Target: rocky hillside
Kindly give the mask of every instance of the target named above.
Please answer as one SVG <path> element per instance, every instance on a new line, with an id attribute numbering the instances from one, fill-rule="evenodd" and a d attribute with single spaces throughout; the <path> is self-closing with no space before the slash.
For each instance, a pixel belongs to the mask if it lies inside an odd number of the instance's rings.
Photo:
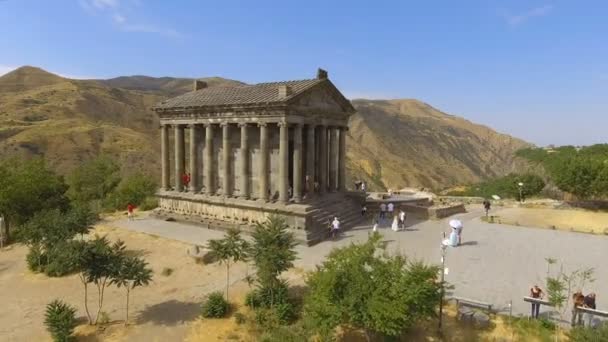
<path id="1" fill-rule="evenodd" d="M 59 172 L 66 173 L 84 160 L 100 153 L 112 154 L 127 166 L 127 170 L 145 170 L 155 176 L 159 171 L 158 119 L 150 109 L 158 101 L 191 90 L 192 79 L 163 77 L 132 76 L 103 80 L 75 80 L 63 78 L 34 67 L 23 67 L 0 77 L 0 157 L 43 155 Z M 412 186 L 439 187 L 472 182 L 511 171 L 513 163 L 513 152 L 527 143 L 444 113 L 416 100 L 396 100 L 386 101 L 354 100 L 358 113 L 351 118 L 348 145 L 348 171 L 351 180 L 364 179 L 375 188 Z M 211 86 L 238 86 L 241 82 L 216 77 L 203 79 Z"/>
<path id="2" fill-rule="evenodd" d="M 421 101 L 405 99 L 406 100 L 354 100 L 353 103 L 358 113 L 351 118 L 348 146 L 348 162 L 349 174 L 355 179 L 367 179 L 368 183 L 380 187 L 398 189 L 406 186 L 440 188 L 453 185 L 470 183 L 514 171 L 515 151 L 529 144 L 521 140 L 497 132 L 487 127 L 472 123 L 462 118 L 446 114 Z"/>

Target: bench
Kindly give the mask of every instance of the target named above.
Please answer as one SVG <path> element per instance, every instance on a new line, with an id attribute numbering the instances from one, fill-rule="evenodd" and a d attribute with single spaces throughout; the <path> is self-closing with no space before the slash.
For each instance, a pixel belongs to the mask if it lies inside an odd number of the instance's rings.
<path id="1" fill-rule="evenodd" d="M 457 308 L 461 305 L 471 307 L 483 309 L 491 312 L 492 310 L 492 304 L 475 300 L 461 297 L 457 297 L 455 296 L 451 299 L 455 300 Z"/>

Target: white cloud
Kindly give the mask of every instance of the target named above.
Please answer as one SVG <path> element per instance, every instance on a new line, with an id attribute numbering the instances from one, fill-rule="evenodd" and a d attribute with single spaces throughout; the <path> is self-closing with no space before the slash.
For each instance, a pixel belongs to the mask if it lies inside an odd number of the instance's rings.
<path id="1" fill-rule="evenodd" d="M 119 6 L 119 1 L 117 0 L 91 0 L 90 3 L 95 7 L 99 9 L 111 8 L 115 8 Z"/>
<path id="2" fill-rule="evenodd" d="M 118 24 L 121 24 L 126 22 L 126 18 L 122 15 L 117 13 L 115 14 L 114 14 L 112 18 L 113 18 L 114 22 Z"/>
<path id="3" fill-rule="evenodd" d="M 511 26 L 516 26 L 520 25 L 529 20 L 536 17 L 542 17 L 548 15 L 552 11 L 553 7 L 552 5 L 544 5 L 546 6 L 537 7 L 521 13 L 515 15 L 506 13 L 505 12 L 504 16 L 507 22 Z"/>
<path id="4" fill-rule="evenodd" d="M 134 7 L 140 7 L 144 4 L 139 0 L 80 0 L 81 7 L 87 12 L 92 15 L 99 14 L 110 16 L 112 23 L 120 30 L 124 32 L 132 32 L 156 34 L 167 37 L 178 38 L 182 36 L 176 29 L 162 27 L 152 24 L 133 22 L 126 17 L 123 12 L 127 12 Z"/>

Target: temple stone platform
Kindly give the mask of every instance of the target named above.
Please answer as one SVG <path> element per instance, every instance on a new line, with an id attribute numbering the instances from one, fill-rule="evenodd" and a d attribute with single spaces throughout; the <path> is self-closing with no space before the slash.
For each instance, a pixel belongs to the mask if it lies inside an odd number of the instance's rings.
<path id="1" fill-rule="evenodd" d="M 309 245 L 313 245 L 326 239 L 329 234 L 329 224 L 336 215 L 341 222 L 342 230 L 347 230 L 353 227 L 361 221 L 361 207 L 365 200 L 365 194 L 358 192 L 343 192 L 329 193 L 309 199 L 305 199 L 300 203 L 282 203 L 278 201 L 248 200 L 235 197 L 212 196 L 181 191 L 159 191 L 159 206 L 154 212 L 154 216 L 160 219 L 191 223 L 209 229 L 226 230 L 232 228 L 237 228 L 246 233 L 251 233 L 255 228 L 256 224 L 265 222 L 270 215 L 276 215 L 283 218 L 294 234 L 298 243 Z"/>

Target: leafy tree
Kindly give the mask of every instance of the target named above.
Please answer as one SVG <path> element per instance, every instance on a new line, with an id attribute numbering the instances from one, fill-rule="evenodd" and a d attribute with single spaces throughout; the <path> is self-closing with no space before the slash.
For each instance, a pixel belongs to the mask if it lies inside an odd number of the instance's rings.
<path id="1" fill-rule="evenodd" d="M 75 269 L 75 261 L 71 259 L 72 251 L 72 239 L 78 234 L 82 235 L 87 233 L 96 219 L 96 216 L 86 207 L 73 207 L 66 214 L 59 209 L 45 209 L 34 214 L 34 216 L 17 230 L 17 239 L 29 247 L 28 261 L 33 263 L 29 265 L 32 270 L 43 271 L 51 276 L 60 276 L 69 273 Z M 46 271 L 47 264 L 52 267 L 52 271 Z M 45 260 L 44 264 L 41 260 Z M 38 260 L 33 257 L 36 256 Z"/>
<path id="2" fill-rule="evenodd" d="M 36 213 L 46 209 L 54 209 L 67 210 L 69 201 L 65 194 L 68 188 L 62 177 L 57 175 L 47 167 L 43 159 L 35 159 L 24 161 L 17 159 L 11 159 L 0 163 L 0 215 L 4 215 L 5 223 L 5 231 L 3 235 L 10 240 L 10 227 L 22 225 Z"/>
<path id="3" fill-rule="evenodd" d="M 376 233 L 365 243 L 333 250 L 321 266 L 307 278 L 307 284 L 310 289 L 304 305 L 304 315 L 310 319 L 316 330 L 324 336 L 331 336 L 337 327 L 344 324 L 365 330 L 369 338 L 377 336 L 396 337 L 400 335 L 418 321 L 435 315 L 435 310 L 441 297 L 440 291 L 441 285 L 437 278 L 439 268 L 432 266 L 427 266 L 417 262 L 411 263 L 401 256 L 390 256 L 382 251 L 380 234 Z"/>
<path id="4" fill-rule="evenodd" d="M 575 270 L 569 273 L 565 273 L 562 266 L 559 271 L 553 275 L 549 275 L 546 280 L 548 301 L 556 308 L 562 321 L 565 320 L 565 315 L 567 310 L 570 306 L 570 299 L 573 293 L 573 289 L 582 289 L 587 281 L 592 282 L 593 280 L 593 268 Z M 559 324 L 555 324 L 555 338 L 557 342 L 559 335 Z M 550 265 L 556 263 L 554 259 L 547 258 L 548 266 L 548 271 L 549 273 Z"/>
<path id="5" fill-rule="evenodd" d="M 545 182 L 540 176 L 529 173 L 524 174 L 510 174 L 506 176 L 490 180 L 470 186 L 468 190 L 462 193 L 451 193 L 455 195 L 478 196 L 488 198 L 494 195 L 498 195 L 504 198 L 515 198 L 519 199 L 520 194 L 520 190 L 518 185 L 520 182 L 524 184 L 522 191 L 523 196 L 533 196 L 539 194 L 545 186 Z"/>
<path id="6" fill-rule="evenodd" d="M 67 195 L 74 201 L 83 203 L 98 202 L 104 199 L 116 188 L 120 181 L 120 167 L 113 159 L 105 155 L 100 155 L 77 167 L 68 178 L 68 183 L 70 187 Z"/>
<path id="7" fill-rule="evenodd" d="M 136 205 L 140 205 L 148 198 L 154 196 L 158 187 L 153 178 L 139 172 L 137 172 L 123 179 L 113 192 L 106 197 L 105 202 L 105 207 L 108 209 L 123 209 L 130 203 Z"/>
<path id="8" fill-rule="evenodd" d="M 114 272 L 110 284 L 114 284 L 119 288 L 124 287 L 126 291 L 126 312 L 125 325 L 128 325 L 129 307 L 129 298 L 131 290 L 141 286 L 147 286 L 152 279 L 153 270 L 148 267 L 147 262 L 140 257 L 129 255 L 123 255 L 116 263 L 117 268 Z"/>
<path id="9" fill-rule="evenodd" d="M 594 185 L 601 169 L 601 164 L 596 161 L 586 158 L 573 158 L 554 168 L 554 180 L 557 186 L 562 190 L 573 194 L 579 198 L 584 199 L 591 197 L 595 192 Z"/>
<path id="10" fill-rule="evenodd" d="M 83 284 L 84 290 L 84 294 L 85 310 L 90 324 L 97 323 L 103 304 L 105 289 L 115 277 L 126 254 L 124 242 L 119 240 L 112 245 L 106 237 L 96 236 L 93 240 L 80 243 L 75 253 L 78 259 L 79 278 Z M 94 322 L 88 308 L 88 284 L 93 283 L 97 289 L 98 295 L 98 309 Z"/>
<path id="11" fill-rule="evenodd" d="M 73 331 L 76 326 L 76 319 L 75 317 L 76 309 L 69 305 L 59 300 L 55 300 L 47 305 L 45 315 L 45 320 L 44 322 L 47 327 L 47 329 L 55 342 L 66 342 L 72 340 L 72 335 Z"/>
<path id="12" fill-rule="evenodd" d="M 295 249 L 296 243 L 293 234 L 288 231 L 288 226 L 282 218 L 272 214 L 265 223 L 258 223 L 252 236 L 254 241 L 251 250 L 251 255 L 256 267 L 256 276 L 260 289 L 270 293 L 270 306 L 273 306 L 275 302 L 275 295 L 281 286 L 280 274 L 292 267 L 296 257 L 296 253 Z"/>
<path id="13" fill-rule="evenodd" d="M 213 257 L 226 265 L 226 300 L 228 300 L 229 282 L 229 274 L 230 264 L 242 261 L 247 261 L 248 256 L 249 244 L 241 236 L 240 230 L 236 229 L 229 229 L 226 233 L 223 239 L 217 240 L 211 240 L 207 243 Z"/>

